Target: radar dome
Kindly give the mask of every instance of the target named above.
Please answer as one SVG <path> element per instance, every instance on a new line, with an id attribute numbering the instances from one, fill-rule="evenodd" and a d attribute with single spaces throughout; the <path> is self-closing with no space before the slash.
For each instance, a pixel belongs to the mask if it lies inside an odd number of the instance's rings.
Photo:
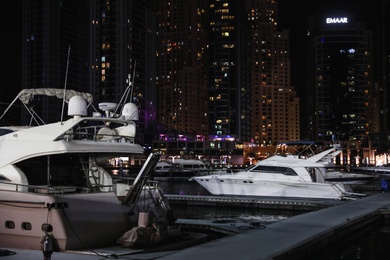
<path id="1" fill-rule="evenodd" d="M 74 96 L 69 100 L 68 107 L 68 115 L 71 116 L 86 116 L 87 114 L 87 103 L 85 99 L 83 97 L 79 96 Z"/>
<path id="2" fill-rule="evenodd" d="M 138 111 L 138 107 L 133 103 L 126 103 L 123 108 L 122 114 L 122 118 L 123 116 L 125 120 L 138 120 L 139 118 Z"/>

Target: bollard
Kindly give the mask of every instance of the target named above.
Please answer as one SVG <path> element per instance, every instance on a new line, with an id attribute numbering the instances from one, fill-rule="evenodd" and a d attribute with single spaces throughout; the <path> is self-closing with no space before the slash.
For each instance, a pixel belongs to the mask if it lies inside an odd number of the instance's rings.
<path id="1" fill-rule="evenodd" d="M 386 179 L 382 179 L 381 182 L 381 187 L 382 191 L 387 192 L 389 191 L 389 181 Z"/>
<path id="2" fill-rule="evenodd" d="M 50 260 L 53 252 L 53 243 L 54 245 L 53 237 L 51 235 L 47 234 L 45 238 L 45 241 L 43 245 L 43 250 L 44 260 Z"/>
<path id="3" fill-rule="evenodd" d="M 42 231 L 46 232 L 45 233 L 45 235 L 42 240 L 41 243 L 43 243 L 42 251 L 43 251 L 44 260 L 50 260 L 54 250 L 54 239 L 51 233 L 53 231 L 53 227 L 49 224 L 43 224 L 42 227 Z"/>

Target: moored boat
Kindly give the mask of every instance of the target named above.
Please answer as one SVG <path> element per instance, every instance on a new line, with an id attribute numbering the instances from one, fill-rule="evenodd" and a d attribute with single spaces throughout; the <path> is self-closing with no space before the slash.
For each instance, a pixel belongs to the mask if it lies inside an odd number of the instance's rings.
<path id="1" fill-rule="evenodd" d="M 302 159 L 292 156 L 284 156 L 274 155 L 253 165 L 242 171 L 231 174 L 212 175 L 192 178 L 196 181 L 213 195 L 261 196 L 268 197 L 299 198 L 330 199 L 339 200 L 356 196 L 365 196 L 362 194 L 357 194 L 352 191 L 349 185 L 342 183 L 333 183 L 325 181 L 323 173 L 324 164 L 317 162 L 335 150 L 332 148 L 306 159 Z"/>
<path id="2" fill-rule="evenodd" d="M 150 154 L 134 182 L 124 189 L 118 189 L 109 173 L 100 164 L 107 159 L 124 156 L 140 156 L 144 154 L 144 148 L 134 142 L 138 113 L 134 104 L 129 103 L 123 104 L 116 114 L 119 104 L 111 103 L 102 103 L 99 107 L 104 111 L 104 115 L 96 113 L 92 116 L 87 116 L 87 111 L 92 101 L 92 95 L 71 90 L 53 89 L 27 89 L 20 92 L 14 102 L 20 100 L 25 105 L 36 95 L 56 96 L 68 104 L 68 119 L 57 122 L 25 127 L 1 127 L 0 150 L 0 245 L 4 247 L 31 249 L 51 248 L 54 252 L 80 248 L 91 248 L 116 244 L 117 240 L 127 231 L 138 226 L 140 220 L 147 220 L 151 223 L 159 223 L 165 225 L 174 225 L 175 218 L 163 194 L 156 185 L 147 185 L 147 180 L 159 158 L 160 154 Z M 31 110 L 30 115 L 35 116 Z"/>
<path id="3" fill-rule="evenodd" d="M 212 170 L 210 163 L 201 160 L 195 159 L 187 159 L 178 158 L 168 161 L 164 161 L 158 162 L 154 170 L 153 175 L 153 179 L 157 181 L 187 181 L 193 177 L 198 176 L 202 176 L 210 174 Z"/>

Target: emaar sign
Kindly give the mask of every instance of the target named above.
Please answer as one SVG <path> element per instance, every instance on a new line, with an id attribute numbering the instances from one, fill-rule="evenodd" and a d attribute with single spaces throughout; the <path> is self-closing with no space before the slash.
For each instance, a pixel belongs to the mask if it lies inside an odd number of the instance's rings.
<path id="1" fill-rule="evenodd" d="M 326 23 L 329 24 L 338 24 L 342 23 L 343 24 L 348 23 L 348 19 L 347 17 L 344 17 L 340 18 L 326 18 Z"/>

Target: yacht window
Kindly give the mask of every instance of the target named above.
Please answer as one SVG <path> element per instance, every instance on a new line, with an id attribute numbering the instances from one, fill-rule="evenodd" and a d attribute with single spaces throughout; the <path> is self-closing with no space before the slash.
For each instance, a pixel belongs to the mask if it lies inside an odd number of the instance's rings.
<path id="1" fill-rule="evenodd" d="M 23 222 L 21 226 L 23 230 L 32 230 L 32 224 L 29 222 Z"/>
<path id="2" fill-rule="evenodd" d="M 15 229 L 15 223 L 12 221 L 6 221 L 5 223 L 5 227 L 8 229 Z"/>
<path id="3" fill-rule="evenodd" d="M 0 129 L 0 136 L 5 135 L 9 133 L 14 132 L 13 130 L 7 129 Z"/>
<path id="4" fill-rule="evenodd" d="M 50 170 L 50 186 L 86 186 L 87 182 L 86 174 L 84 169 L 88 169 L 88 165 L 86 165 L 88 161 L 88 157 L 83 157 L 77 154 L 68 154 L 64 155 L 50 155 L 50 159 L 46 156 L 37 157 L 22 161 L 16 164 L 25 174 L 30 185 L 48 185 L 48 179 L 47 175 L 48 167 Z M 48 166 L 48 161 L 51 164 Z"/>
<path id="5" fill-rule="evenodd" d="M 287 167 L 272 166 L 268 166 L 258 165 L 252 169 L 252 170 L 250 171 L 255 172 L 272 173 L 288 175 L 295 176 L 298 174 L 292 169 Z"/>
<path id="6" fill-rule="evenodd" d="M 0 175 L 0 181 L 9 181 L 11 180 L 7 178 L 3 175 Z"/>

